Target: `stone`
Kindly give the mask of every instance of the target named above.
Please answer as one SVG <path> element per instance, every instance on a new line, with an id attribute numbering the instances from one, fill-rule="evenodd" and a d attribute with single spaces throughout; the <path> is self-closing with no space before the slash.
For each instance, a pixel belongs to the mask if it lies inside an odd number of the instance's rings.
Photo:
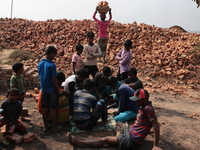
<path id="1" fill-rule="evenodd" d="M 17 144 L 21 142 L 22 142 L 23 138 L 24 137 L 20 135 L 15 133 L 13 133 L 8 135 L 7 134 L 6 139 L 7 141 Z"/>

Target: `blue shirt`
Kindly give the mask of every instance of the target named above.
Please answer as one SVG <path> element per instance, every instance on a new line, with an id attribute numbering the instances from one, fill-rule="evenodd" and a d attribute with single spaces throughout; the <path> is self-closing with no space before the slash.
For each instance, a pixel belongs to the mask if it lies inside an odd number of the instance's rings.
<path id="1" fill-rule="evenodd" d="M 39 62 L 38 66 L 38 70 L 40 81 L 40 87 L 43 93 L 48 93 L 56 90 L 56 89 L 53 83 L 52 78 L 53 77 L 57 77 L 56 65 L 51 61 L 47 59 L 43 59 Z"/>
<path id="2" fill-rule="evenodd" d="M 127 111 L 127 110 L 132 111 L 137 113 L 139 109 L 139 107 L 135 104 L 137 103 L 129 99 L 129 97 L 134 96 L 135 91 L 131 88 L 126 85 L 120 85 L 117 91 L 118 97 L 119 95 L 119 100 L 118 113 L 122 112 Z"/>

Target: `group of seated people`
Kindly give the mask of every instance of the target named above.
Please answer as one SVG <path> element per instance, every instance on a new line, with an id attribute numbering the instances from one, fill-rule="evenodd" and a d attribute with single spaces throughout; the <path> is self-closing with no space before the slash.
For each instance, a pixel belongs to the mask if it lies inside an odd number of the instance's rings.
<path id="1" fill-rule="evenodd" d="M 107 117 L 107 108 L 118 107 L 117 111 L 113 113 L 116 122 L 124 122 L 131 119 L 136 117 L 139 108 L 136 103 L 130 100 L 129 97 L 133 96 L 136 90 L 143 87 L 142 81 L 138 79 L 137 75 L 137 71 L 135 68 L 131 68 L 128 73 L 128 78 L 119 82 L 116 77 L 112 76 L 112 69 L 106 65 L 101 72 L 96 73 L 93 79 L 90 79 L 88 73 L 86 69 L 80 69 L 76 75 L 72 75 L 66 78 L 63 72 L 58 72 L 57 78 L 61 89 L 64 94 L 60 96 L 59 101 L 59 107 L 57 117 L 57 122 L 59 123 L 68 121 L 69 117 L 71 116 L 76 125 L 77 129 L 84 130 L 92 129 L 98 122 L 101 117 L 102 123 L 106 123 Z M 39 97 L 38 108 L 41 113 L 41 109 L 40 105 L 41 101 L 40 95 Z M 109 106 L 111 107 L 107 107 L 108 104 L 113 104 Z"/>
<path id="2" fill-rule="evenodd" d="M 116 145 L 120 149 L 132 150 L 132 149 L 136 150 L 139 149 L 146 137 L 150 132 L 151 128 L 153 128 L 154 136 L 154 142 L 152 150 L 162 150 L 158 145 L 160 131 L 158 121 L 154 109 L 151 104 L 151 101 L 149 101 L 149 95 L 148 91 L 144 89 L 142 81 L 138 79 L 137 74 L 137 70 L 134 68 L 129 69 L 128 74 L 128 78 L 119 82 L 116 77 L 112 76 L 112 72 L 109 67 L 105 66 L 102 72 L 97 72 L 93 80 L 85 76 L 83 76 L 78 72 L 76 79 L 81 78 L 83 82 L 80 87 L 77 81 L 81 84 L 80 80 L 73 80 L 74 89 L 83 88 L 80 90 L 75 90 L 72 102 L 73 104 L 72 118 L 75 123 L 77 128 L 83 130 L 87 130 L 92 128 L 100 122 L 98 122 L 101 117 L 102 121 L 107 121 L 107 109 L 111 108 L 113 105 L 110 105 L 111 107 L 106 107 L 112 100 L 117 107 L 117 111 L 113 113 L 116 124 L 116 136 L 109 136 L 103 137 L 99 139 L 86 140 L 80 139 L 74 136 L 69 131 L 67 134 L 67 138 L 69 143 L 74 146 L 91 147 L 100 147 L 106 145 Z M 131 119 L 135 119 L 133 126 L 128 127 L 123 123 Z M 67 78 L 62 84 L 64 87 L 64 89 L 69 89 L 70 83 Z M 79 77 L 82 76 L 83 78 Z"/>
<path id="3" fill-rule="evenodd" d="M 112 76 L 112 69 L 106 65 L 101 72 L 96 73 L 93 79 L 90 79 L 87 70 L 81 69 L 74 75 L 72 75 L 66 78 L 63 72 L 57 71 L 57 79 L 62 93 L 59 97 L 59 108 L 57 111 L 57 122 L 59 123 L 68 121 L 70 117 L 72 118 L 75 123 L 77 128 L 81 130 L 87 130 L 91 129 L 98 124 L 105 125 L 108 117 L 107 109 L 112 108 L 112 106 L 117 106 L 117 111 L 113 112 L 114 119 L 116 123 L 116 136 L 110 136 L 95 140 L 86 140 L 78 139 L 69 132 L 67 138 L 70 144 L 79 146 L 98 147 L 106 145 L 115 145 L 122 149 L 139 149 L 139 148 L 146 137 L 150 132 L 152 127 L 155 135 L 153 150 L 162 150 L 158 147 L 159 135 L 160 135 L 158 122 L 153 108 L 149 99 L 149 95 L 148 91 L 144 89 L 142 81 L 137 78 L 137 70 L 134 68 L 129 69 L 128 74 L 128 78 L 119 82 L 117 77 Z M 21 113 L 21 107 L 16 107 L 19 105 L 17 100 L 18 90 L 15 88 L 11 88 L 8 92 L 8 100 L 16 106 L 15 113 L 15 119 L 9 124 L 11 125 L 14 123 L 17 129 L 22 132 L 26 131 L 25 127 L 18 121 L 18 118 Z M 136 120 L 130 128 L 122 123 L 134 118 Z M 40 114 L 42 110 L 41 105 L 41 93 L 40 91 L 38 102 L 38 107 Z M 6 110 L 8 101 L 5 101 L 1 107 Z M 109 104 L 115 104 L 110 107 L 106 106 Z M 101 117 L 102 122 L 98 122 Z M 6 123 L 2 122 L 1 126 Z"/>

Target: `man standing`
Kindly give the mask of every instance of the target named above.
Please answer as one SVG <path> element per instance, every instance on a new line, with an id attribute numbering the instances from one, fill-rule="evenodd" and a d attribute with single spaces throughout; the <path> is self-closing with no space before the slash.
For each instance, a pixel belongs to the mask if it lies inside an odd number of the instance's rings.
<path id="1" fill-rule="evenodd" d="M 38 66 L 38 70 L 40 81 L 40 85 L 42 93 L 42 104 L 41 102 L 43 120 L 44 124 L 44 130 L 42 131 L 47 132 L 49 129 L 48 122 L 47 120 L 49 116 L 48 113 L 50 109 L 50 115 L 53 125 L 53 131 L 55 132 L 59 132 L 57 131 L 61 130 L 61 127 L 57 126 L 57 121 L 56 115 L 57 117 L 57 112 L 59 100 L 59 95 L 61 95 L 61 93 L 58 82 L 57 77 L 56 65 L 51 61 L 56 57 L 57 51 L 55 47 L 53 46 L 48 46 L 45 51 L 46 59 L 42 59 L 39 63 Z"/>

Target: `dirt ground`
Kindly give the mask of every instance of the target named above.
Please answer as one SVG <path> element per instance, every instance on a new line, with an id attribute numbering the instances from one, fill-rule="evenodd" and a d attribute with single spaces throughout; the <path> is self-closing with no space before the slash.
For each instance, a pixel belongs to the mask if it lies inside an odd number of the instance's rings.
<path id="1" fill-rule="evenodd" d="M 182 93 L 175 93 L 169 90 L 159 90 L 161 89 L 152 90 L 149 85 L 146 89 L 150 91 L 150 98 L 157 114 L 160 125 L 160 139 L 159 146 L 164 150 L 200 150 L 200 108 L 199 110 L 200 102 L 200 88 L 193 89 L 191 88 L 185 88 L 185 91 Z M 67 122 L 60 125 L 64 128 L 57 133 L 53 133 L 53 130 L 46 133 L 42 132 L 43 126 L 42 118 L 37 109 L 37 104 L 36 100 L 32 97 L 26 97 L 22 107 L 28 108 L 28 113 L 31 120 L 30 122 L 23 122 L 27 128 L 28 132 L 36 134 L 37 138 L 33 142 L 29 143 L 20 143 L 16 145 L 8 142 L 1 136 L 0 141 L 0 149 L 5 150 L 27 150 L 25 149 L 34 150 L 58 150 L 56 149 L 65 150 L 63 149 L 72 150 L 117 150 L 117 147 L 112 147 L 108 146 L 99 148 L 87 148 L 73 147 L 68 143 L 66 133 L 71 130 L 71 125 Z M 103 131 L 99 132 L 90 132 L 72 133 L 75 135 L 79 137 L 79 138 L 88 139 L 100 138 L 106 136 L 114 136 L 116 132 L 112 131 Z M 139 150 L 148 150 L 152 149 L 154 137 L 153 133 L 150 133 L 145 140 L 143 145 Z M 5 96 L 5 91 L 0 91 L 0 97 Z M 160 82 L 159 79 L 155 82 Z M 5 55 L 4 57 L 5 61 L 6 59 Z M 0 104 L 3 102 L 0 100 Z"/>
<path id="2" fill-rule="evenodd" d="M 200 111 L 199 107 L 200 101 L 199 102 L 200 90 L 189 90 L 183 95 L 171 95 L 170 92 L 155 93 L 151 93 L 151 97 L 150 99 L 152 102 L 159 120 L 160 126 L 161 135 L 159 145 L 164 150 L 200 150 L 200 134 L 199 136 L 200 128 Z M 0 144 L 1 149 L 14 149 L 19 150 L 34 149 L 55 150 L 59 149 L 76 150 L 91 150 L 95 148 L 87 148 L 73 147 L 68 143 L 66 133 L 71 130 L 71 126 L 68 122 L 66 123 L 62 123 L 63 130 L 57 133 L 53 133 L 52 130 L 45 134 L 42 130 L 43 126 L 41 115 L 38 113 L 37 106 L 36 108 L 37 103 L 35 99 L 28 97 L 25 101 L 23 105 L 24 107 L 28 108 L 29 112 L 30 122 L 23 122 L 26 126 L 28 131 L 37 134 L 37 139 L 30 143 L 21 143 L 16 145 L 3 140 Z M 74 133 L 74 135 L 84 139 L 90 139 L 99 138 L 105 136 L 114 136 L 116 132 L 112 131 L 105 131 L 103 132 L 90 132 Z M 143 150 L 149 150 L 152 148 L 154 137 L 152 132 L 147 137 L 143 145 L 140 149 Z M 117 147 L 102 147 L 95 150 L 117 150 Z"/>
<path id="3" fill-rule="evenodd" d="M 3 64 L 7 62 L 8 60 L 8 58 L 9 54 L 13 52 L 15 50 L 11 49 L 2 49 L 4 50 L 0 51 L 0 64 Z"/>

